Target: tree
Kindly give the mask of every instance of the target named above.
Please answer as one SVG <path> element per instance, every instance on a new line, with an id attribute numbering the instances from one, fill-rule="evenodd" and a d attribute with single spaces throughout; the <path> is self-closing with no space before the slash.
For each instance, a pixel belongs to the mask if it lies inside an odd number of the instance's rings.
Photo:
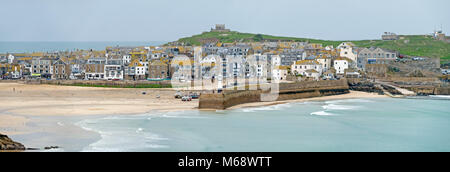
<path id="1" fill-rule="evenodd" d="M 264 40 L 263 35 L 259 34 L 258 34 L 254 36 L 253 39 L 255 41 L 259 42 Z"/>

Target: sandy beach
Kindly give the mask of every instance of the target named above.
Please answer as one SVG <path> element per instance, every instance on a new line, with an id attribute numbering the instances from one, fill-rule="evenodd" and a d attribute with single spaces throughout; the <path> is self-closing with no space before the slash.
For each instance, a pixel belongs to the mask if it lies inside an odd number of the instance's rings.
<path id="1" fill-rule="evenodd" d="M 195 110 L 198 106 L 198 99 L 191 102 L 183 102 L 173 97 L 175 90 L 169 89 L 143 89 L 121 88 L 106 88 L 84 87 L 61 86 L 47 85 L 28 85 L 16 83 L 0 83 L 0 132 L 9 135 L 25 134 L 37 131 L 28 125 L 32 117 L 45 117 L 49 118 L 56 117 L 77 117 L 107 115 L 129 115 L 155 112 L 158 111 L 172 111 Z M 386 97 L 386 96 L 368 93 L 351 91 L 349 94 L 306 99 L 270 102 L 249 103 L 235 106 L 229 109 L 232 109 L 279 104 L 293 102 L 316 101 L 358 98 L 371 98 Z M 148 93 L 143 96 L 142 92 Z"/>
<path id="2" fill-rule="evenodd" d="M 183 102 L 179 99 L 173 97 L 176 91 L 171 89 L 142 89 L 120 88 L 104 88 L 82 87 L 44 85 L 28 85 L 16 83 L 0 83 L 0 133 L 10 135 L 31 133 L 30 127 L 26 125 L 32 117 L 61 117 L 111 115 L 123 115 L 149 113 L 157 111 L 167 111 L 192 110 L 198 108 L 198 99 L 191 102 Z M 141 92 L 146 92 L 145 96 Z"/>

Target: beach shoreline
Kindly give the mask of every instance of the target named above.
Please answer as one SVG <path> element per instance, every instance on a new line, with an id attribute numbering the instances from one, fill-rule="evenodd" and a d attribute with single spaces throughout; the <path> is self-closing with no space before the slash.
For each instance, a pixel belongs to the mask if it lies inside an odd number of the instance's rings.
<path id="1" fill-rule="evenodd" d="M 191 102 L 182 102 L 181 100 L 173 98 L 175 90 L 165 89 L 148 89 L 126 88 L 108 88 L 86 87 L 43 85 L 30 85 L 14 83 L 0 83 L 0 94 L 3 98 L 0 101 L 0 132 L 10 135 L 28 134 L 32 132 L 28 124 L 31 117 L 78 117 L 101 116 L 132 115 L 159 112 L 198 110 L 198 99 Z M 259 102 L 242 104 L 231 107 L 226 110 L 243 108 L 267 106 L 287 103 L 313 101 L 322 101 L 342 99 L 369 98 L 385 98 L 388 96 L 355 91 L 351 91 L 347 94 L 311 98 L 270 102 Z M 208 109 L 202 109 L 202 111 L 208 111 Z M 141 92 L 146 92 L 145 96 Z"/>
<path id="2" fill-rule="evenodd" d="M 43 85 L 31 85 L 15 83 L 0 83 L 0 94 L 2 98 L 0 101 L 0 132 L 7 135 L 31 148 L 42 148 L 45 146 L 59 146 L 63 147 L 67 145 L 67 139 L 71 142 L 80 142 L 77 147 L 68 149 L 72 151 L 81 151 L 84 147 L 101 139 L 99 134 L 76 125 L 77 122 L 92 118 L 92 119 L 110 116 L 117 116 L 147 114 L 162 112 L 185 111 L 198 110 L 198 99 L 191 102 L 183 102 L 173 97 L 175 90 L 165 89 L 116 88 L 81 87 L 67 86 Z M 354 91 L 347 94 L 304 99 L 270 102 L 263 102 L 240 104 L 227 109 L 231 110 L 243 108 L 259 107 L 298 102 L 317 101 L 323 101 L 343 99 L 366 98 L 386 98 L 387 96 Z M 200 111 L 209 111 L 203 109 Z M 146 92 L 145 96 L 142 92 Z"/>
<path id="3" fill-rule="evenodd" d="M 198 106 L 198 100 L 194 100 L 190 102 L 183 102 L 179 99 L 174 99 L 175 90 L 167 89 L 123 88 L 108 88 L 86 87 L 43 85 L 31 85 L 15 83 L 0 83 L 0 115 L 0 133 L 11 135 L 27 134 L 34 132 L 32 128 L 29 124 L 33 118 L 46 117 L 81 117 L 100 116 L 131 115 L 149 113 L 160 111 L 172 111 L 195 110 Z"/>

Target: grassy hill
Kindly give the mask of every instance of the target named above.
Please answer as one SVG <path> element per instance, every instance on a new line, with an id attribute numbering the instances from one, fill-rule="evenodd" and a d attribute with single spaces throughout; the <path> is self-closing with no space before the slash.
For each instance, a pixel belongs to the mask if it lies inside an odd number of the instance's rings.
<path id="1" fill-rule="evenodd" d="M 450 43 L 435 40 L 429 36 L 419 35 L 400 35 L 401 39 L 393 41 L 373 40 L 367 40 L 349 41 L 360 47 L 369 47 L 373 46 L 388 49 L 399 51 L 402 54 L 412 56 L 424 56 L 428 57 L 441 58 L 441 61 L 446 63 L 450 62 Z M 226 43 L 239 42 L 244 42 L 259 41 L 270 40 L 293 41 L 302 42 L 319 43 L 325 46 L 330 45 L 336 46 L 345 41 L 336 41 L 322 40 L 302 38 L 286 37 L 257 34 L 234 32 L 221 33 L 219 32 L 204 32 L 204 33 L 185 38 L 182 38 L 175 42 L 184 43 L 191 45 L 201 45 L 204 40 L 211 40 L 211 39 Z"/>

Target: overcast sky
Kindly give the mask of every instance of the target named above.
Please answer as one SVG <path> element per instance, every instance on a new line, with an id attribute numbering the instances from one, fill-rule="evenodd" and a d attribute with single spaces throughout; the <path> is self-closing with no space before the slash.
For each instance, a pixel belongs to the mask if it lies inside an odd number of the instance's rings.
<path id="1" fill-rule="evenodd" d="M 228 28 L 236 31 L 252 33 L 259 33 L 283 36 L 289 36 L 335 40 L 378 39 L 383 32 L 388 31 L 400 34 L 427 34 L 433 32 L 434 28 L 443 27 L 444 32 L 450 33 L 450 0 L 444 0 L 280 0 L 0 0 L 0 41 L 171 41 L 208 30 L 215 24 L 226 24 Z"/>

